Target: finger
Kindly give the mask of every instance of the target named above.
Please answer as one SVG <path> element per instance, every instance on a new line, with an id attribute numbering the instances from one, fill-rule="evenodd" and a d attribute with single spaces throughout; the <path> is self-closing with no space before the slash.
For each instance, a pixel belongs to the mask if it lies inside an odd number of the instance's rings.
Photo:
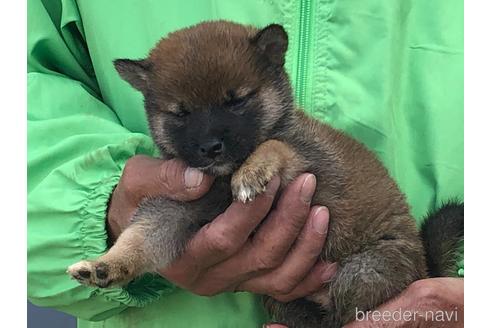
<path id="1" fill-rule="evenodd" d="M 241 262 L 250 268 L 259 271 L 273 269 L 279 266 L 283 261 L 287 253 L 297 238 L 301 230 L 305 224 L 310 210 L 310 202 L 315 190 L 316 182 L 315 176 L 311 174 L 303 174 L 286 187 L 279 200 L 275 210 L 271 212 L 269 216 L 252 239 L 252 250 L 248 255 L 247 261 Z"/>
<path id="2" fill-rule="evenodd" d="M 322 262 L 318 262 L 314 267 L 302 281 L 292 290 L 289 293 L 285 294 L 272 295 L 272 297 L 281 302 L 288 302 L 293 300 L 311 295 L 320 290 L 324 284 L 332 278 L 336 273 L 337 267 L 337 263 L 331 263 L 327 264 Z"/>
<path id="3" fill-rule="evenodd" d="M 301 294 L 305 292 L 304 296 L 314 291 L 322 285 L 321 273 L 314 270 L 314 273 L 319 273 L 318 276 L 313 275 L 307 280 L 306 280 L 301 288 L 297 288 L 300 283 L 304 280 L 315 264 L 324 246 L 328 229 L 329 217 L 329 213 L 327 208 L 323 206 L 316 206 L 311 209 L 308 220 L 302 230 L 295 244 L 281 265 L 277 268 L 270 272 L 247 281 L 239 286 L 240 290 L 245 290 L 261 294 L 276 295 L 283 295 L 288 294 L 295 289 L 297 294 Z"/>
<path id="4" fill-rule="evenodd" d="M 197 258 L 205 259 L 208 261 L 203 266 L 210 266 L 223 260 L 233 254 L 242 247 L 252 232 L 268 213 L 271 207 L 280 183 L 279 178 L 274 178 L 267 186 L 266 191 L 251 202 L 245 203 L 237 202 L 233 202 L 224 213 L 220 215 L 213 221 L 202 228 L 190 242 L 190 252 Z"/>
<path id="5" fill-rule="evenodd" d="M 429 278 L 415 281 L 397 296 L 384 303 L 371 311 L 365 312 L 357 311 L 355 320 L 344 327 L 350 328 L 381 327 L 399 328 L 408 327 L 422 327 L 426 326 L 439 327 L 463 327 L 463 279 L 455 278 Z M 431 318 L 426 315 L 436 311 L 452 311 L 455 316 L 453 320 L 443 321 L 438 322 L 429 319 Z M 388 319 L 384 320 L 383 312 Z"/>
<path id="6" fill-rule="evenodd" d="M 132 199 L 138 203 L 142 198 L 161 195 L 176 200 L 187 201 L 199 198 L 207 192 L 213 183 L 213 178 L 196 169 L 188 167 L 181 161 L 175 159 L 169 160 L 163 160 L 141 155 L 137 155 L 128 160 L 125 167 L 122 178 L 127 189 L 126 192 L 132 196 Z"/>
<path id="7" fill-rule="evenodd" d="M 307 174 L 300 177 L 287 187 L 280 199 L 277 207 L 281 207 L 276 214 L 269 216 L 252 239 L 246 243 L 242 249 L 226 260 L 208 269 L 201 277 L 203 288 L 207 289 L 211 285 L 215 286 L 219 285 L 225 290 L 236 290 L 238 285 L 245 281 L 277 267 L 282 263 L 288 250 L 295 241 L 307 218 L 309 211 L 309 199 L 313 192 L 315 180 L 313 175 Z M 257 238 L 259 234 L 264 239 L 262 244 Z M 302 196 L 301 189 L 307 185 L 307 189 Z M 248 235 L 252 231 L 250 226 L 248 230 Z M 254 228 L 259 222 L 255 222 Z M 310 270 L 311 264 L 306 270 Z M 318 249 L 316 256 L 320 253 Z M 292 201 L 296 197 L 296 202 Z"/>
<path id="8" fill-rule="evenodd" d="M 245 243 L 252 232 L 268 213 L 271 207 L 280 183 L 279 178 L 274 178 L 267 186 L 266 191 L 251 202 L 245 203 L 235 202 L 229 206 L 227 210 L 213 221 L 205 226 L 191 239 L 185 252 L 182 256 L 167 269 L 161 272 L 171 280 L 184 275 L 189 276 L 188 272 L 193 272 L 195 277 L 190 277 L 190 280 L 195 280 L 206 269 L 226 259 L 239 250 Z M 191 281 L 185 282 L 189 285 Z M 207 279 L 201 279 L 203 282 Z"/>

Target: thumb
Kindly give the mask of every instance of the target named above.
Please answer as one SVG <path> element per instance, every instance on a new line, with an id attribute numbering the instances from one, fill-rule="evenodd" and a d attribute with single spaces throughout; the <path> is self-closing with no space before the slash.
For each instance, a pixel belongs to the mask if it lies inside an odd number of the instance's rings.
<path id="1" fill-rule="evenodd" d="M 155 181 L 161 185 L 156 187 L 165 191 L 167 197 L 177 200 L 186 201 L 197 199 L 204 195 L 210 188 L 213 182 L 213 178 L 205 174 L 198 169 L 189 167 L 181 161 L 174 159 L 161 162 L 160 168 L 159 179 Z"/>
<path id="2" fill-rule="evenodd" d="M 163 196 L 175 200 L 188 201 L 200 198 L 208 191 L 213 182 L 213 178 L 196 169 L 189 167 L 181 161 L 176 159 L 168 160 L 163 160 L 141 155 L 137 155 L 127 161 L 120 183 L 124 181 L 126 192 L 132 199 L 138 203 L 144 197 Z"/>

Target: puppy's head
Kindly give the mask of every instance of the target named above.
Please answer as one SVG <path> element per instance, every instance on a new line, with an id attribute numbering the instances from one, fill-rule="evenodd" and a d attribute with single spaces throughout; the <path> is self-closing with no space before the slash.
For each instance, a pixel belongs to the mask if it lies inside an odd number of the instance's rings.
<path id="1" fill-rule="evenodd" d="M 134 87 L 143 93 L 150 128 L 155 141 L 163 153 L 181 159 L 191 166 L 202 169 L 210 174 L 219 175 L 229 174 L 243 162 L 260 143 L 268 138 L 277 122 L 288 117 L 293 109 L 292 91 L 283 66 L 288 43 L 287 34 L 280 25 L 270 25 L 261 30 L 224 21 L 204 23 L 172 33 L 160 41 L 147 58 L 142 60 L 119 59 L 115 61 L 115 66 L 120 75 Z"/>

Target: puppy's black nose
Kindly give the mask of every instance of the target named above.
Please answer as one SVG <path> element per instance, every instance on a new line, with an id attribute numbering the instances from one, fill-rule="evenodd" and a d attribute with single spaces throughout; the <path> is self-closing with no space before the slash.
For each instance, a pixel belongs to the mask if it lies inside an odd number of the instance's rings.
<path id="1" fill-rule="evenodd" d="M 200 144 L 199 149 L 199 154 L 203 157 L 214 158 L 223 153 L 224 147 L 223 142 L 218 139 L 215 138 L 204 142 Z"/>

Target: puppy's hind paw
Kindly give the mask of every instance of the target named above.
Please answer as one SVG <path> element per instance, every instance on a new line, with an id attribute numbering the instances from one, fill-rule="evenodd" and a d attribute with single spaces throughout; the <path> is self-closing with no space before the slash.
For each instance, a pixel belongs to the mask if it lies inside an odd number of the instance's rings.
<path id="1" fill-rule="evenodd" d="M 89 285 L 93 285 L 92 276 L 92 266 L 91 262 L 87 261 L 81 261 L 79 262 L 74 264 L 68 267 L 67 272 L 72 278 L 76 280 L 82 284 Z"/>
<path id="2" fill-rule="evenodd" d="M 81 261 L 68 267 L 67 272 L 72 278 L 85 285 L 104 288 L 116 285 L 120 285 L 129 280 L 129 277 L 124 273 L 128 274 L 128 270 L 121 268 L 117 269 L 115 266 L 111 266 L 103 261 Z"/>

